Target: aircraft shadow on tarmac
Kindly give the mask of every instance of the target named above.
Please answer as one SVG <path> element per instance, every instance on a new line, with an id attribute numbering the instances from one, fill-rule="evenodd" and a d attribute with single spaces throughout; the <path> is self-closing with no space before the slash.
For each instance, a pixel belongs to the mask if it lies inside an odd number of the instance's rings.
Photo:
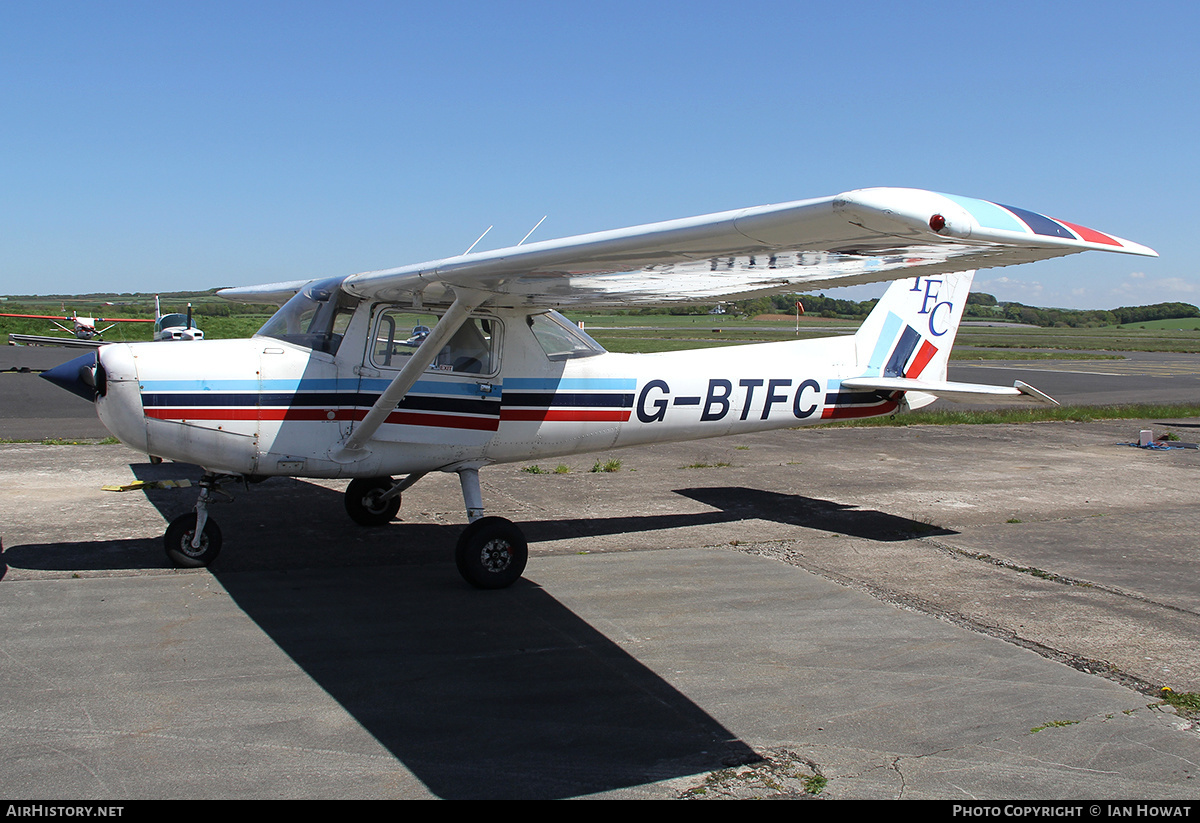
<path id="1" fill-rule="evenodd" d="M 215 514 L 225 526 L 226 553 L 211 570 L 242 611 L 318 684 L 436 795 L 446 798 L 565 798 L 694 774 L 760 759 L 750 747 L 681 692 L 591 626 L 528 578 L 501 592 L 475 592 L 456 576 L 449 549 L 462 525 L 403 524 L 365 530 L 347 523 L 338 491 L 296 480 L 271 480 Z M 882 540 L 907 539 L 930 528 L 904 518 L 815 499 L 744 488 L 688 488 L 677 493 L 715 508 L 715 512 L 521 522 L 532 542 L 573 536 L 637 532 L 757 518 Z M 12 547 L 5 555 L 8 565 L 27 568 L 88 570 L 164 567 L 160 537 Z M 195 490 L 146 490 L 146 497 L 168 518 L 189 509 Z M 133 465 L 140 480 L 187 477 L 190 467 Z M 536 556 L 528 573 L 536 579 Z"/>
<path id="2" fill-rule="evenodd" d="M 326 567 L 444 564 L 448 575 L 458 576 L 452 567 L 452 549 L 463 524 L 405 523 L 403 507 L 398 520 L 384 527 L 364 528 L 352 524 L 343 510 L 342 493 L 310 482 L 287 478 L 274 478 L 245 490 L 234 489 L 235 503 L 218 503 L 211 512 L 225 534 L 225 549 L 213 568 L 214 572 Z M 821 499 L 744 487 L 695 487 L 676 489 L 675 493 L 712 508 L 704 512 L 533 520 L 520 518 L 520 524 L 534 548 L 538 542 L 584 537 L 639 533 L 705 525 L 728 524 L 755 519 L 886 542 L 955 533 L 909 518 Z M 158 568 L 167 566 L 160 536 L 7 547 L 0 565 L 0 579 L 9 567 L 45 570 L 92 571 Z M 189 479 L 194 485 L 183 489 L 147 488 L 125 494 L 143 494 L 167 521 L 190 510 L 198 493 L 199 468 L 176 463 L 130 465 L 137 480 Z"/>

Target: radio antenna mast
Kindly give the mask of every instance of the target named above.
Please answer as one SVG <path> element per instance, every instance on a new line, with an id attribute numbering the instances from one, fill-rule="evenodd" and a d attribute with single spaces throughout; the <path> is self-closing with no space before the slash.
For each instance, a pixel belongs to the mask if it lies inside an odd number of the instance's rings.
<path id="1" fill-rule="evenodd" d="M 463 254 L 469 254 L 474 247 L 480 242 L 487 233 L 489 233 L 494 226 L 490 225 L 479 237 Z"/>
<path id="2" fill-rule="evenodd" d="M 533 234 L 536 230 L 549 215 L 545 215 L 535 225 L 522 239 L 517 245 L 519 246 L 523 244 L 528 237 Z"/>

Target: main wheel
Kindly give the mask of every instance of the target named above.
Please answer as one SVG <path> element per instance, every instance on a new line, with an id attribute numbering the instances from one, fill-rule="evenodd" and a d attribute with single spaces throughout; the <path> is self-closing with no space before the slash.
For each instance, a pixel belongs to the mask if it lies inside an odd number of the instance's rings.
<path id="1" fill-rule="evenodd" d="M 191 545 L 196 529 L 197 515 L 193 512 L 182 515 L 171 522 L 165 534 L 164 541 L 167 557 L 175 566 L 183 568 L 195 568 L 208 566 L 216 559 L 221 549 L 222 539 L 221 531 L 213 519 L 209 518 L 206 522 L 198 548 Z"/>
<path id="2" fill-rule="evenodd" d="M 401 506 L 401 496 L 397 495 L 385 501 L 379 501 L 380 496 L 395 485 L 390 477 L 379 478 L 359 478 L 351 481 L 344 496 L 344 503 L 347 513 L 356 523 L 366 526 L 384 525 L 393 519 Z"/>
<path id="3" fill-rule="evenodd" d="M 520 528 L 508 520 L 498 517 L 484 517 L 468 525 L 459 538 L 456 550 L 456 560 L 459 572 L 468 583 L 480 589 L 499 589 L 509 586 L 521 577 L 528 559 L 527 542 Z"/>

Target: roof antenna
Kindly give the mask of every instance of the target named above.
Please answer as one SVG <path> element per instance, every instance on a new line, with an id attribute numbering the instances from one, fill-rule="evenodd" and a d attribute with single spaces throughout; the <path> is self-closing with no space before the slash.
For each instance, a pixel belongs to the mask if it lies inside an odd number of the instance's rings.
<path id="1" fill-rule="evenodd" d="M 547 219 L 548 215 L 542 217 L 538 222 L 522 239 L 517 245 L 519 246 L 522 245 L 529 236 L 532 235 L 545 219 Z"/>
<path id="2" fill-rule="evenodd" d="M 494 225 L 490 225 L 479 237 L 463 254 L 469 254 L 474 247 L 479 243 L 488 232 L 490 232 Z"/>

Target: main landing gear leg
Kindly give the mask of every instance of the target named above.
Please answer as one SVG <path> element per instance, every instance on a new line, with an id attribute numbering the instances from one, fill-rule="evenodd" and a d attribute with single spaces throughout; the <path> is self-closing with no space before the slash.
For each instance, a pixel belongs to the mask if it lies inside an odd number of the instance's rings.
<path id="1" fill-rule="evenodd" d="M 176 567 L 189 568 L 207 567 L 216 559 L 221 549 L 222 539 L 221 532 L 215 521 L 208 517 L 208 507 L 215 502 L 214 494 L 230 495 L 219 488 L 221 484 L 238 478 L 234 476 L 205 473 L 199 483 L 201 491 L 193 513 L 182 515 L 171 522 L 164 536 L 165 549 L 168 558 Z"/>
<path id="2" fill-rule="evenodd" d="M 469 524 L 459 538 L 456 550 L 456 561 L 459 572 L 468 583 L 480 589 L 497 589 L 509 586 L 521 577 L 528 559 L 527 542 L 522 532 L 516 525 L 504 518 L 483 516 L 482 496 L 477 468 L 458 468 Z"/>

